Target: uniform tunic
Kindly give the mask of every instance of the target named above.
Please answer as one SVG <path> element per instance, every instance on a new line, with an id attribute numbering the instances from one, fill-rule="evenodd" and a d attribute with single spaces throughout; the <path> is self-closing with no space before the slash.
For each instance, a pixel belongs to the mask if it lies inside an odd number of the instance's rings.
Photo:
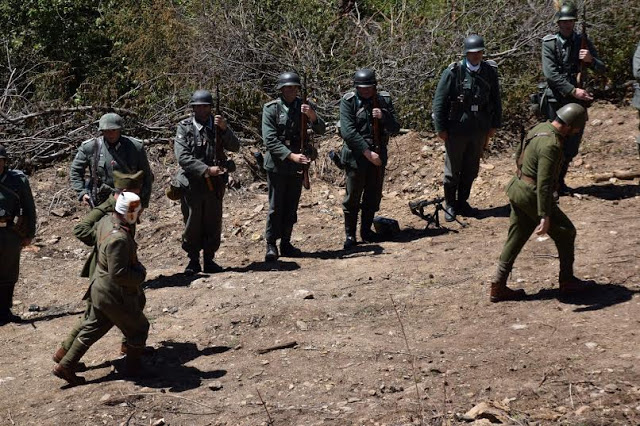
<path id="1" fill-rule="evenodd" d="M 561 137 L 556 128 L 548 121 L 534 127 L 527 135 L 520 172 L 524 177 L 514 177 L 507 186 L 507 193 L 511 206 L 510 223 L 507 240 L 500 256 L 500 262 L 511 266 L 524 245 L 540 222 L 541 218 L 548 216 L 550 220 L 549 234 L 558 249 L 560 265 L 560 281 L 567 280 L 573 277 L 574 245 L 576 234 L 575 227 L 554 201 L 553 193 L 557 185 L 560 169 L 563 159 Z M 518 159 L 521 155 L 522 145 L 517 154 Z"/>
<path id="2" fill-rule="evenodd" d="M 634 54 L 632 66 L 633 70 L 633 75 L 636 80 L 634 84 L 635 89 L 632 104 L 639 112 L 639 120 L 640 118 L 640 44 L 639 42 Z M 640 135 L 638 135 L 636 141 L 638 145 L 638 152 L 640 155 Z M 640 120 L 639 122 L 638 128 L 640 131 Z"/>
<path id="3" fill-rule="evenodd" d="M 355 90 L 347 93 L 342 97 L 340 105 L 340 129 L 343 140 L 341 159 L 344 165 L 347 179 L 346 186 L 346 194 L 343 203 L 343 210 L 346 216 L 352 216 L 356 218 L 361 206 L 363 212 L 374 213 L 379 210 L 385 166 L 388 158 L 387 145 L 390 135 L 400 130 L 400 125 L 397 120 L 394 107 L 389 92 L 377 92 L 378 102 L 383 115 L 380 120 L 381 142 L 381 150 L 377 153 L 381 158 L 383 164 L 380 168 L 374 165 L 364 157 L 363 153 L 368 149 L 375 151 L 373 136 L 373 99 L 362 99 Z"/>
<path id="4" fill-rule="evenodd" d="M 77 336 L 77 340 L 88 348 L 111 329 L 114 325 L 120 329 L 126 338 L 129 346 L 144 347 L 148 334 L 149 324 L 143 312 L 144 302 L 144 293 L 142 288 L 146 275 L 146 270 L 139 262 L 137 256 L 137 246 L 130 230 L 111 214 L 102 218 L 97 224 L 96 235 L 98 249 L 97 266 L 91 281 L 90 292 L 90 311 Z"/>
<path id="5" fill-rule="evenodd" d="M 140 140 L 126 136 L 121 136 L 115 144 L 110 144 L 101 136 L 82 143 L 71 165 L 70 173 L 71 185 L 78 195 L 80 201 L 85 194 L 92 195 L 92 188 L 96 185 L 97 200 L 93 200 L 96 206 L 106 201 L 109 196 L 115 192 L 114 184 L 113 171 L 117 170 L 126 174 L 132 174 L 143 170 L 143 181 L 140 194 L 142 207 L 147 208 L 149 204 L 154 177 L 150 167 L 144 147 Z M 100 147 L 100 154 L 98 158 L 97 172 L 98 182 L 94 182 L 92 174 L 95 148 Z M 88 168 L 89 186 L 85 186 L 85 175 Z"/>
<path id="6" fill-rule="evenodd" d="M 215 187 L 213 191 L 209 190 L 204 174 L 208 168 L 214 164 L 215 150 L 215 127 L 213 123 L 213 117 L 209 117 L 207 124 L 203 126 L 193 118 L 185 119 L 178 124 L 174 145 L 174 153 L 180 167 L 176 179 L 183 190 L 181 201 L 181 207 L 185 228 L 182 238 L 182 247 L 188 254 L 195 255 L 202 249 L 205 253 L 205 257 L 212 259 L 214 254 L 219 249 L 222 224 L 222 198 L 217 196 Z M 240 146 L 239 139 L 228 126 L 226 130 L 220 134 L 224 149 L 231 151 L 238 151 Z M 221 185 L 226 186 L 225 177 L 209 177 L 214 186 Z"/>
<path id="7" fill-rule="evenodd" d="M 267 242 L 273 243 L 280 238 L 289 239 L 294 225 L 297 221 L 297 210 L 302 188 L 302 166 L 286 158 L 292 153 L 300 154 L 300 146 L 301 98 L 296 98 L 290 105 L 280 98 L 267 103 L 263 106 L 262 123 L 262 136 L 267 151 L 264 160 L 264 167 L 267 173 L 269 192 L 269 210 L 267 218 L 265 237 Z M 321 134 L 325 132 L 326 126 L 324 121 L 318 116 L 315 123 L 308 123 L 315 134 Z M 309 158 L 311 153 L 303 153 Z"/>
<path id="8" fill-rule="evenodd" d="M 457 190 L 457 200 L 467 201 L 473 182 L 478 174 L 480 160 L 489 130 L 501 126 L 502 108 L 497 69 L 493 61 L 481 61 L 479 71 L 473 72 L 468 69 L 466 60 L 451 64 L 442 74 L 433 99 L 433 119 L 436 132 L 448 131 L 448 138 L 445 143 L 446 153 L 445 159 L 444 182 L 446 194 L 451 194 L 448 203 L 455 201 Z"/>
<path id="9" fill-rule="evenodd" d="M 21 171 L 6 169 L 0 176 L 0 235 L 0 315 L 6 314 L 11 309 L 15 285 L 18 279 L 21 247 L 23 238 L 31 239 L 35 236 L 36 226 L 36 208 L 27 177 Z M 19 235 L 14 224 L 14 218 L 22 216 L 21 231 L 24 235 Z"/>

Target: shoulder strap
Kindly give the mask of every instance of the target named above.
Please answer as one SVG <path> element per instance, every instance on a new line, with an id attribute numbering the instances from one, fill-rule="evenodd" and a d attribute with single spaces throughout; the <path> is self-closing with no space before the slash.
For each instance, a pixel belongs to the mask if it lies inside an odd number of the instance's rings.
<path id="1" fill-rule="evenodd" d="M 91 175 L 93 183 L 92 188 L 91 187 L 93 201 L 97 202 L 98 187 L 101 185 L 97 172 L 99 159 L 102 147 L 102 137 L 94 138 L 93 151 L 93 160 L 91 170 Z"/>
<path id="2" fill-rule="evenodd" d="M 118 165 L 128 174 L 132 174 L 133 172 L 117 153 L 115 146 L 112 153 L 111 151 L 111 154 Z M 127 139 L 125 138 L 123 137 L 123 139 Z"/>
<path id="3" fill-rule="evenodd" d="M 537 137 L 542 136 L 550 136 L 550 133 L 546 132 L 538 132 L 540 133 L 535 133 L 532 137 L 524 139 L 522 142 L 522 146 L 520 155 L 516 163 L 517 165 L 518 170 L 521 170 L 522 165 L 524 157 L 525 151 L 531 141 Z"/>

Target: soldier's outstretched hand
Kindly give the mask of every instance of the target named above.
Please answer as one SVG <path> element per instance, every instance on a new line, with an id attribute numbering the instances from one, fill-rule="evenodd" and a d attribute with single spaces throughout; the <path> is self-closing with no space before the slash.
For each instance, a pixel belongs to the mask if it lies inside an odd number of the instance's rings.
<path id="1" fill-rule="evenodd" d="M 546 216 L 542 218 L 541 217 L 539 225 L 536 227 L 534 232 L 538 235 L 542 235 L 547 234 L 548 231 L 550 227 L 550 217 Z"/>
<path id="2" fill-rule="evenodd" d="M 583 89 L 579 88 L 575 88 L 575 92 L 574 92 L 573 96 L 577 99 L 585 101 L 592 101 L 593 99 L 592 95 L 590 93 Z"/>
<path id="3" fill-rule="evenodd" d="M 313 108 L 311 108 L 309 104 L 303 103 L 301 106 L 301 112 L 307 116 L 313 123 L 317 120 L 317 116 L 316 113 Z"/>
<path id="4" fill-rule="evenodd" d="M 588 49 L 581 49 L 579 52 L 579 58 L 580 60 L 586 62 L 584 63 L 591 64 L 593 61 L 593 57 Z"/>
<path id="5" fill-rule="evenodd" d="M 295 163 L 302 164 L 309 164 L 310 162 L 309 158 L 303 154 L 290 153 L 288 158 Z"/>

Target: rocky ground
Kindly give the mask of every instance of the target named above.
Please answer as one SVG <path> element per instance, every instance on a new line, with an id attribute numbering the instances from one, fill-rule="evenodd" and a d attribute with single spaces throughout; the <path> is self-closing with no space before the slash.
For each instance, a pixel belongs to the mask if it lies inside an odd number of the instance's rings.
<path id="1" fill-rule="evenodd" d="M 312 169 L 312 189 L 303 193 L 293 240 L 305 256 L 265 266 L 263 232 L 267 205 L 266 184 L 254 182 L 248 167 L 239 167 L 235 187 L 225 198 L 223 243 L 216 259 L 227 269 L 221 274 L 187 277 L 181 274 L 187 261 L 180 248 L 181 218 L 178 205 L 164 197 L 163 190 L 176 165 L 169 147 L 154 144 L 149 150 L 157 180 L 151 205 L 138 229 L 139 254 L 148 271 L 146 313 L 151 323 L 148 345 L 155 349 L 145 360 L 158 377 L 131 382 L 118 375 L 120 334 L 113 329 L 85 355 L 87 385 L 69 388 L 51 374 L 53 352 L 80 315 L 87 282 L 77 276 L 89 250 L 71 236 L 72 225 L 84 214 L 68 188 L 67 163 L 30 176 L 39 211 L 37 243 L 24 250 L 14 309 L 26 321 L 0 327 L 0 424 L 25 425 L 308 425 L 502 424 L 640 425 L 640 220 L 640 187 L 638 179 L 594 182 L 591 175 L 624 170 L 640 171 L 635 142 L 637 112 L 599 104 L 593 108 L 581 151 L 570 170 L 567 182 L 576 192 L 559 203 L 577 227 L 576 273 L 597 283 L 592 292 L 567 300 L 557 300 L 557 253 L 550 239 L 533 237 L 517 260 L 510 285 L 527 290 L 527 301 L 489 304 L 487 287 L 508 228 L 508 208 L 503 189 L 514 171 L 513 149 L 489 153 L 470 198 L 481 214 L 439 229 L 425 229 L 426 222 L 410 213 L 408 201 L 440 196 L 444 147 L 431 135 L 412 132 L 392 139 L 381 215 L 399 220 L 401 231 L 390 241 L 359 246 L 352 254 L 342 252 L 343 226 L 340 203 L 344 192 L 341 174 L 321 156 Z M 322 142 L 322 153 L 341 144 L 335 137 Z"/>

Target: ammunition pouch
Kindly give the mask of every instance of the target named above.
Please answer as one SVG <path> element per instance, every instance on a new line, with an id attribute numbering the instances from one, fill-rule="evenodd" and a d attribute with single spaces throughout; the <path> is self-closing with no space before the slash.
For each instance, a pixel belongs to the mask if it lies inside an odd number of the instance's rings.
<path id="1" fill-rule="evenodd" d="M 335 150 L 330 150 L 328 154 L 329 159 L 341 170 L 344 170 L 345 167 L 341 159 L 340 153 L 333 151 Z"/>
<path id="2" fill-rule="evenodd" d="M 183 189 L 178 183 L 174 182 L 170 182 L 170 184 L 169 185 L 165 191 L 166 196 L 171 200 L 176 201 L 181 199 L 184 193 Z"/>
<path id="3" fill-rule="evenodd" d="M 25 220 L 25 216 L 17 216 L 14 223 L 13 228 L 14 232 L 16 232 L 21 239 L 24 239 L 28 237 L 27 221 Z"/>
<path id="4" fill-rule="evenodd" d="M 448 121 L 455 122 L 459 121 L 462 117 L 464 110 L 464 100 L 465 98 L 463 94 L 461 94 L 455 98 L 451 99 L 449 111 L 448 116 Z"/>

